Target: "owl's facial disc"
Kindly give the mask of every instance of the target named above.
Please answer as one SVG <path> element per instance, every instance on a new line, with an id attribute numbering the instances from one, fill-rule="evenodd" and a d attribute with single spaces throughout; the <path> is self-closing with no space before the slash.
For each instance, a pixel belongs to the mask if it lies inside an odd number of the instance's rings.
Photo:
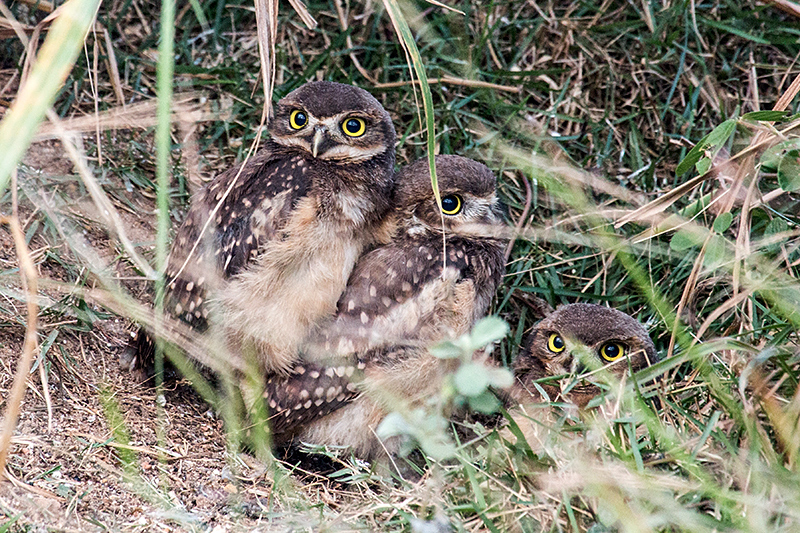
<path id="1" fill-rule="evenodd" d="M 376 118 L 369 115 L 348 111 L 325 117 L 318 117 L 299 107 L 292 110 L 285 119 L 287 122 L 286 135 L 276 136 L 274 140 L 280 144 L 301 149 L 317 159 L 341 163 L 355 163 L 366 160 L 386 151 L 387 147 L 379 133 L 380 127 L 376 122 Z"/>

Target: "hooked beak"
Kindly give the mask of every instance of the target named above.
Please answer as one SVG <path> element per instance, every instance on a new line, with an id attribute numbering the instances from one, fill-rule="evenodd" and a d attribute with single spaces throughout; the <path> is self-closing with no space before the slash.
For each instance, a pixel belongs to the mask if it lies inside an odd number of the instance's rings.
<path id="1" fill-rule="evenodd" d="M 324 136 L 324 130 L 321 128 L 316 128 L 315 130 L 314 137 L 312 143 L 312 155 L 315 159 L 317 157 L 319 148 L 322 143 Z"/>

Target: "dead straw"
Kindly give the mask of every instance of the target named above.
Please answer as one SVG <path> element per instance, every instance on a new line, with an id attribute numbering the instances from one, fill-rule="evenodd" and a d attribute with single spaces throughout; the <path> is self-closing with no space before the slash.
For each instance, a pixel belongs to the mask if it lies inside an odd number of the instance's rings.
<path id="1" fill-rule="evenodd" d="M 21 404 L 25 393 L 27 377 L 30 371 L 37 343 L 37 330 L 38 310 L 37 299 L 38 287 L 36 271 L 27 246 L 24 234 L 16 217 L 4 216 L 0 218 L 0 223 L 8 225 L 13 236 L 23 282 L 27 295 L 27 321 L 26 332 L 22 354 L 18 363 L 12 388 L 8 399 L 4 416 L 4 425 L 0 440 L 0 473 L 5 474 L 5 467 L 12 436 L 18 420 Z"/>

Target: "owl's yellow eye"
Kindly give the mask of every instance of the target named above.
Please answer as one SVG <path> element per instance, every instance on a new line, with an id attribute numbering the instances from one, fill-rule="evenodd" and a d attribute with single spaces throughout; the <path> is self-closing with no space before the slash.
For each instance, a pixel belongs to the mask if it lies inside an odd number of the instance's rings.
<path id="1" fill-rule="evenodd" d="M 551 352 L 555 353 L 559 353 L 564 351 L 566 345 L 562 338 L 558 334 L 554 333 L 550 335 L 547 343 L 547 347 Z"/>
<path id="2" fill-rule="evenodd" d="M 601 356 L 605 361 L 610 362 L 617 360 L 624 356 L 625 350 L 624 345 L 618 342 L 609 342 L 602 346 L 600 352 Z"/>
<path id="3" fill-rule="evenodd" d="M 308 122 L 308 117 L 303 111 L 296 109 L 291 112 L 289 121 L 292 128 L 296 130 L 302 129 Z"/>
<path id="4" fill-rule="evenodd" d="M 441 198 L 442 208 L 442 212 L 447 215 L 455 215 L 459 213 L 462 209 L 463 205 L 461 197 L 457 195 L 449 195 Z"/>
<path id="5" fill-rule="evenodd" d="M 360 118 L 355 117 L 351 117 L 342 122 L 342 129 L 347 136 L 354 137 L 359 137 L 365 133 L 366 128 L 366 124 L 364 120 Z"/>

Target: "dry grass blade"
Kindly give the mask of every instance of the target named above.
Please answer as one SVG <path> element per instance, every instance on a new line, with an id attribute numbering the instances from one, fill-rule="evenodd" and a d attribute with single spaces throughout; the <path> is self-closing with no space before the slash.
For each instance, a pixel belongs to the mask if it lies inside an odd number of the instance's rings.
<path id="1" fill-rule="evenodd" d="M 37 9 L 48 13 L 52 13 L 55 8 L 54 3 L 46 0 L 21 0 L 21 3 L 29 5 Z"/>
<path id="2" fill-rule="evenodd" d="M 274 62 L 275 54 L 275 46 L 277 38 L 278 10 L 278 0 L 255 0 L 255 8 L 262 80 L 265 98 L 264 107 L 262 111 L 262 122 L 268 123 L 271 107 L 273 88 L 276 66 Z"/>
<path id="3" fill-rule="evenodd" d="M 752 295 L 752 289 L 748 289 L 741 292 L 732 298 L 720 305 L 710 313 L 695 335 L 696 342 L 702 340 L 704 334 L 711 326 L 714 321 L 728 311 L 735 308 Z"/>
<path id="4" fill-rule="evenodd" d="M 302 0 L 289 0 L 290 4 L 300 17 L 303 22 L 309 29 L 313 29 L 317 26 L 317 22 L 314 18 L 309 12 Z"/>
<path id="5" fill-rule="evenodd" d="M 105 226 L 112 229 L 130 258 L 136 265 L 149 279 L 154 280 L 158 278 L 158 274 L 137 252 L 133 244 L 128 237 L 125 226 L 115 208 L 103 189 L 97 182 L 88 167 L 84 156 L 80 153 L 72 140 L 66 132 L 57 114 L 53 110 L 48 110 L 48 117 L 64 147 L 98 208 L 98 212 L 104 219 Z"/>
<path id="6" fill-rule="evenodd" d="M 692 269 L 687 280 L 679 303 L 675 312 L 676 317 L 681 317 L 685 307 L 692 296 L 695 290 L 708 246 L 714 234 L 710 232 L 706 235 L 705 240 L 696 258 Z M 677 336 L 681 327 L 681 320 L 678 318 L 674 321 L 666 356 L 667 358 L 672 357 Z"/>
<path id="7" fill-rule="evenodd" d="M 107 60 L 106 62 L 111 78 L 110 80 L 119 103 L 124 109 L 125 105 L 125 100 L 122 88 L 122 83 L 119 72 L 118 63 L 111 38 L 107 29 L 101 25 L 98 24 L 102 32 L 107 56 Z"/>
<path id="8" fill-rule="evenodd" d="M 12 435 L 18 419 L 21 403 L 25 392 L 27 379 L 32 363 L 37 343 L 37 330 L 38 310 L 37 299 L 38 287 L 36 269 L 29 253 L 24 235 L 17 219 L 10 217 L 0 217 L 0 224 L 5 224 L 9 226 L 13 236 L 21 273 L 27 294 L 27 314 L 28 314 L 23 352 L 19 360 L 13 384 L 8 398 L 4 415 L 4 425 L 0 440 L 0 473 L 4 473 Z"/>
<path id="9" fill-rule="evenodd" d="M 465 13 L 462 11 L 453 7 L 437 1 L 435 0 L 426 0 L 431 4 L 437 6 L 454 13 L 458 14 L 465 17 Z"/>
<path id="10" fill-rule="evenodd" d="M 12 38 L 21 34 L 28 34 L 32 33 L 34 28 L 28 25 L 22 24 L 7 15 L 4 17 L 0 17 L 0 39 L 5 39 Z M 7 10 L 4 4 L 0 4 L 4 15 L 6 14 Z"/>
<path id="11" fill-rule="evenodd" d="M 58 137 L 60 128 L 72 132 L 94 132 L 98 126 L 101 130 L 126 129 L 145 129 L 154 127 L 157 122 L 155 112 L 158 103 L 153 99 L 128 106 L 115 107 L 95 115 L 90 115 L 60 120 L 60 127 L 53 123 L 45 123 L 40 126 L 33 141 L 40 141 Z M 194 123 L 225 119 L 225 115 L 214 111 L 205 93 L 193 93 L 179 94 L 173 101 L 172 110 L 172 121 Z"/>
<path id="12" fill-rule="evenodd" d="M 526 194 L 525 202 L 523 210 L 515 226 L 515 235 L 509 239 L 504 256 L 505 261 L 508 262 L 510 256 L 518 234 L 520 233 L 524 224 L 528 217 L 532 202 L 532 189 L 529 180 L 523 176 L 522 180 L 525 186 Z"/>
<path id="13" fill-rule="evenodd" d="M 458 78 L 451 76 L 443 76 L 439 78 L 432 78 L 427 81 L 431 84 L 447 84 L 477 88 L 483 88 L 513 93 L 519 93 L 523 90 L 519 87 L 496 84 L 488 82 Z M 414 80 L 410 81 L 404 81 L 375 84 L 377 88 L 393 88 L 405 86 L 413 84 L 418 85 L 420 84 L 419 80 Z"/>

